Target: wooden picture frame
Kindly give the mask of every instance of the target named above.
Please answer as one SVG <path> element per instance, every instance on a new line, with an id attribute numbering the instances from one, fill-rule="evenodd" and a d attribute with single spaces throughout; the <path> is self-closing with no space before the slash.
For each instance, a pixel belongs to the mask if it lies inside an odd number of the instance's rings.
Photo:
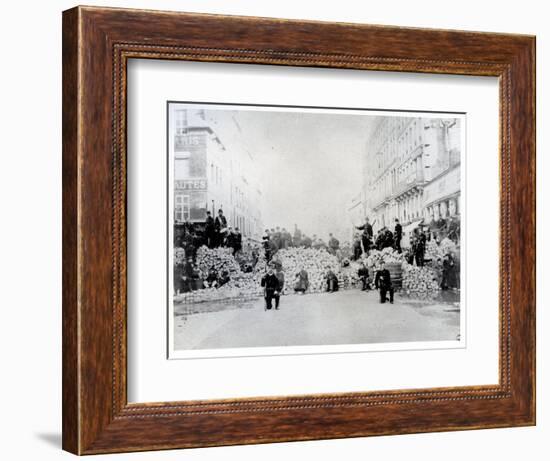
<path id="1" fill-rule="evenodd" d="M 531 425 L 535 424 L 535 38 L 531 36 L 347 24 L 87 7 L 76 7 L 63 14 L 63 448 L 75 454 L 86 454 L 195 447 Z M 500 84 L 500 316 L 499 385 L 297 396 L 141 404 L 128 404 L 126 396 L 126 115 L 126 62 L 132 58 L 207 61 L 468 75 L 497 76 Z"/>

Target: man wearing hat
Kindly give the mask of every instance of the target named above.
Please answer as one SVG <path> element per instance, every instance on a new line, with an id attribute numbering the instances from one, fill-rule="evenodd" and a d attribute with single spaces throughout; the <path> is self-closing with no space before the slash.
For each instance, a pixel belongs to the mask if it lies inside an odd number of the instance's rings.
<path id="1" fill-rule="evenodd" d="M 392 285 L 391 278 L 389 270 L 385 268 L 385 262 L 380 262 L 380 268 L 377 273 L 375 279 L 375 288 L 379 289 L 380 297 L 380 303 L 386 303 L 386 294 L 389 292 L 390 297 L 389 300 L 391 304 L 393 304 L 394 298 L 394 290 Z"/>
<path id="2" fill-rule="evenodd" d="M 402 253 L 401 243 L 402 237 L 402 226 L 400 223 L 398 218 L 395 218 L 395 234 L 394 232 L 395 238 L 395 249 L 399 252 L 397 253 Z"/>
<path id="3" fill-rule="evenodd" d="M 262 277 L 261 282 L 261 286 L 264 287 L 265 309 L 270 310 L 272 309 L 272 300 L 277 298 L 279 294 L 280 290 L 280 285 L 278 277 L 275 274 L 272 266 L 270 265 L 267 270 L 267 273 Z M 277 305 L 275 309 L 278 309 Z"/>
<path id="4" fill-rule="evenodd" d="M 356 226 L 356 229 L 363 231 L 362 236 L 363 249 L 365 253 L 368 253 L 372 244 L 373 238 L 373 229 L 368 217 L 366 217 L 364 225 L 360 226 Z"/>
<path id="5" fill-rule="evenodd" d="M 210 248 L 214 248 L 215 244 L 215 227 L 214 220 L 211 215 L 210 211 L 206 211 L 205 228 L 205 235 L 206 245 Z"/>
<path id="6" fill-rule="evenodd" d="M 224 246 L 227 229 L 227 219 L 223 214 L 223 210 L 219 208 L 218 212 L 218 216 L 216 218 L 214 223 L 216 235 L 216 246 Z"/>

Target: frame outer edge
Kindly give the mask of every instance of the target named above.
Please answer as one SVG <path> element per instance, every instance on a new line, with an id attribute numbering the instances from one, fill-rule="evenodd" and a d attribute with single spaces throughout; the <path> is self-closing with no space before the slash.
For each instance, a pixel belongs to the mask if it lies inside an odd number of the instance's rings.
<path id="1" fill-rule="evenodd" d="M 106 353 L 116 345 L 107 342 L 106 336 L 113 327 L 103 315 L 107 312 L 105 301 L 108 290 L 105 284 L 97 295 L 96 287 L 86 277 L 88 262 L 95 262 L 104 282 L 109 272 L 104 260 L 100 260 L 91 248 L 106 231 L 104 226 L 97 226 L 89 220 L 97 215 L 108 220 L 98 205 L 89 200 L 95 195 L 105 201 L 106 186 L 117 179 L 106 176 L 105 158 L 95 156 L 106 151 L 103 137 L 96 143 L 87 138 L 97 129 L 91 122 L 101 121 L 105 129 L 108 110 L 105 104 L 107 95 L 112 96 L 108 84 L 97 71 L 102 69 L 101 59 L 105 58 L 109 70 L 112 64 L 107 54 L 116 39 L 111 29 L 120 32 L 120 21 L 112 22 L 113 17 L 126 10 L 107 11 L 77 7 L 63 13 L 63 402 L 63 449 L 76 454 L 85 454 L 158 449 L 332 438 L 441 430 L 431 426 L 418 425 L 380 431 L 355 430 L 341 433 L 324 430 L 311 423 L 309 431 L 290 436 L 286 432 L 302 416 L 306 422 L 311 416 L 305 407 L 301 413 L 289 415 L 280 436 L 244 436 L 238 432 L 253 426 L 267 417 L 278 422 L 282 420 L 266 412 L 260 418 L 250 415 L 203 415 L 191 417 L 174 414 L 174 424 L 164 434 L 169 442 L 154 444 L 140 438 L 160 425 L 159 415 L 149 420 L 117 418 L 115 401 L 107 398 L 105 387 L 111 376 L 105 373 Z M 534 417 L 534 317 L 517 319 L 513 324 L 527 341 L 520 358 L 516 357 L 514 374 L 522 379 L 519 390 L 527 388 L 528 396 L 509 401 L 510 419 L 481 423 L 459 421 L 441 429 L 454 430 L 529 425 Z M 520 89 L 525 101 L 533 104 L 527 110 L 522 142 L 526 156 L 515 164 L 529 167 L 519 183 L 527 186 L 521 202 L 523 213 L 529 213 L 528 224 L 534 226 L 534 142 L 534 80 L 524 77 L 527 86 Z M 531 72 L 534 67 L 534 42 L 523 38 L 514 40 L 512 48 L 516 54 L 521 44 L 522 71 Z M 172 443 L 174 434 L 191 429 L 195 422 L 199 423 L 199 431 L 202 438 Z M 343 411 L 318 408 L 314 411 L 325 421 L 336 420 L 345 421 L 341 415 Z M 221 439 L 205 440 L 216 420 L 227 425 Z M 534 266 L 519 278 L 534 287 Z M 474 416 L 488 406 L 489 401 L 479 400 L 480 405 L 469 404 Z M 87 86 L 96 81 L 104 92 L 103 100 Z M 534 257 L 534 243 L 528 242 L 525 247 L 533 252 L 524 257 L 531 263 Z M 355 411 L 355 422 L 348 424 L 349 430 L 362 422 L 360 413 Z M 238 32 L 239 20 L 231 17 L 231 30 Z M 88 175 L 90 167 L 93 178 L 101 182 L 96 186 Z M 534 305 L 527 305 L 529 314 L 534 314 Z M 300 21 L 288 21 L 289 25 L 301 26 Z M 517 63 L 517 55 L 502 58 L 509 58 Z M 529 236 L 534 235 L 534 229 L 527 229 Z M 142 432 L 136 431 L 137 421 Z M 97 107 L 96 97 L 103 107 Z M 94 224 L 94 232 L 90 231 L 90 224 Z M 192 14 L 188 21 L 197 20 Z M 534 300 L 533 293 L 526 301 Z M 133 437 L 138 442 L 129 443 Z M 92 331 L 95 325 L 100 331 Z"/>
<path id="2" fill-rule="evenodd" d="M 536 166 L 535 129 L 535 37 L 528 37 L 510 63 L 510 85 L 511 89 L 510 108 L 511 116 L 509 137 L 510 147 L 510 176 L 509 180 L 510 210 L 510 238 L 512 242 L 510 249 L 510 300 L 511 317 L 509 321 L 513 332 L 510 356 L 510 366 L 512 370 L 511 392 L 514 404 L 513 412 L 514 426 L 532 426 L 536 424 L 536 325 L 535 321 L 536 307 L 536 200 L 535 177 Z"/>
<path id="3" fill-rule="evenodd" d="M 79 269 L 78 243 L 79 199 L 79 115 L 80 95 L 79 74 L 80 11 L 77 7 L 63 12 L 62 17 L 62 267 L 62 432 L 62 449 L 75 454 L 80 454 L 80 376 L 79 319 Z"/>

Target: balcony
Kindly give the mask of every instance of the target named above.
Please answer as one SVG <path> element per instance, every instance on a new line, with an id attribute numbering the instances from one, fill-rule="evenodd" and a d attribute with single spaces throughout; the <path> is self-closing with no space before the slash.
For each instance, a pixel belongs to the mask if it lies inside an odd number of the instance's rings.
<path id="1" fill-rule="evenodd" d="M 417 190 L 421 190 L 425 184 L 425 181 L 421 178 L 416 177 L 411 180 L 403 182 L 398 184 L 393 194 L 393 198 L 399 200 L 402 196 L 407 195 Z"/>

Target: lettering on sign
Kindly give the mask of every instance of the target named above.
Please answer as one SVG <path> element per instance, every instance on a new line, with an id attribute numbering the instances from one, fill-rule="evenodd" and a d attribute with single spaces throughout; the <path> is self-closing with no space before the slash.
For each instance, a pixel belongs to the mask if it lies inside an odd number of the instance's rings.
<path id="1" fill-rule="evenodd" d="M 178 150 L 185 147 L 196 146 L 200 145 L 200 137 L 196 135 L 176 135 L 175 138 L 175 149 Z"/>
<path id="2" fill-rule="evenodd" d="M 207 179 L 193 179 L 191 180 L 175 180 L 174 185 L 176 190 L 207 190 Z"/>

